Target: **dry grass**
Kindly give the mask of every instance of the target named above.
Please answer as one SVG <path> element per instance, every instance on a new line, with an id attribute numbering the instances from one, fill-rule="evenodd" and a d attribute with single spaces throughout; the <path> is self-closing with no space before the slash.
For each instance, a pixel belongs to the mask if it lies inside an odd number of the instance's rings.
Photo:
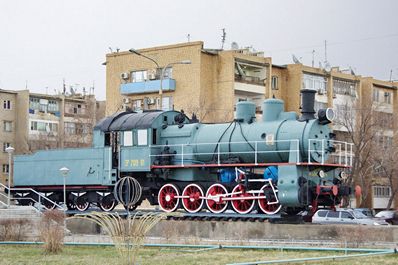
<path id="1" fill-rule="evenodd" d="M 64 223 L 65 217 L 64 212 L 57 210 L 44 211 L 40 225 L 40 235 L 41 239 L 44 243 L 44 247 L 45 253 L 49 254 L 53 254 L 61 252 L 62 250 L 64 239 Z"/>
<path id="2" fill-rule="evenodd" d="M 0 220 L 0 241 L 21 241 L 25 239 L 27 232 L 31 227 L 31 223 L 29 220 L 25 219 L 4 219 Z"/>
<path id="3" fill-rule="evenodd" d="M 225 250 L 221 249 L 205 251 L 187 252 L 193 250 L 185 249 L 155 248 L 143 248 L 139 250 L 139 258 L 136 262 L 141 265 L 151 265 L 155 264 L 170 265 L 216 265 L 237 262 L 255 261 L 294 258 L 311 257 L 333 255 L 340 255 L 343 253 L 331 252 L 296 251 L 258 250 Z M 118 265 L 118 256 L 113 247 L 65 247 L 62 252 L 54 255 L 43 255 L 43 252 L 36 246 L 0 246 L 0 264 L 5 265 L 34 264 L 81 265 L 85 264 L 96 265 Z M 398 256 L 393 254 L 383 256 L 367 257 L 334 261 L 330 260 L 321 262 L 317 261 L 304 263 L 306 264 L 335 265 L 368 265 L 375 264 L 392 265 L 398 263 Z"/>
<path id="4" fill-rule="evenodd" d="M 165 214 L 146 213 L 141 215 L 138 212 L 134 215 L 130 215 L 125 218 L 123 218 L 117 214 L 113 214 L 98 212 L 94 212 L 86 215 L 74 217 L 72 218 L 80 218 L 93 221 L 102 227 L 102 228 L 111 238 L 119 255 L 119 264 L 131 265 L 137 264 L 138 251 L 142 246 L 144 242 L 146 234 L 161 220 L 166 218 Z"/>

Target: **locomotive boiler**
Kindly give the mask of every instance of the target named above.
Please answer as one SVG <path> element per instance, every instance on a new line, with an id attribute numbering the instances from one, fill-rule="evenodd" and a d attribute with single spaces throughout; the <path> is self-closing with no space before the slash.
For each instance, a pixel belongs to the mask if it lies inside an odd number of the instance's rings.
<path id="1" fill-rule="evenodd" d="M 342 163 L 341 153 L 335 155 L 336 147 L 348 144 L 335 141 L 329 126 L 333 119 L 333 110 L 321 109 L 315 119 L 314 102 L 314 90 L 302 90 L 302 108 L 300 117 L 294 112 L 284 112 L 284 101 L 275 98 L 265 100 L 262 106 L 262 117 L 257 120 L 255 104 L 250 102 L 237 102 L 235 119 L 229 123 L 204 124 L 188 118 L 183 112 L 171 111 L 124 112 L 115 114 L 100 121 L 94 129 L 92 148 L 39 151 L 33 155 L 15 156 L 14 187 L 31 187 L 57 202 L 62 202 L 62 178 L 58 171 L 63 165 L 70 169 L 67 179 L 67 206 L 83 211 L 95 204 L 105 211 L 111 211 L 122 197 L 128 197 L 126 208 L 133 209 L 146 199 L 153 205 L 158 205 L 163 211 L 170 212 L 182 208 L 191 213 L 206 211 L 217 214 L 230 209 L 240 214 L 257 213 L 275 214 L 282 209 L 292 212 L 310 208 L 314 211 L 319 207 L 334 207 L 339 204 L 342 197 L 349 195 L 351 189 L 344 184 L 346 168 L 350 168 L 350 158 L 346 152 Z M 21 193 L 17 196 L 35 196 Z"/>

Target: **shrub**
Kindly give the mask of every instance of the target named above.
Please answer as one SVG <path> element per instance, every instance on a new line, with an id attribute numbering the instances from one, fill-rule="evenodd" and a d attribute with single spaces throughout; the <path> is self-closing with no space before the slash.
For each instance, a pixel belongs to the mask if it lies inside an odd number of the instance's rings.
<path id="1" fill-rule="evenodd" d="M 64 228 L 65 230 L 64 224 L 65 216 L 63 212 L 58 210 L 50 210 L 44 212 L 41 222 L 40 229 L 40 233 L 41 239 L 44 243 L 44 247 L 45 253 L 57 253 L 61 251 L 63 246 L 64 240 Z"/>
<path id="2" fill-rule="evenodd" d="M 30 227 L 31 227 L 31 223 L 29 220 L 25 219 L 2 219 L 4 220 L 0 220 L 0 241 L 20 241 L 26 238 L 26 234 Z"/>

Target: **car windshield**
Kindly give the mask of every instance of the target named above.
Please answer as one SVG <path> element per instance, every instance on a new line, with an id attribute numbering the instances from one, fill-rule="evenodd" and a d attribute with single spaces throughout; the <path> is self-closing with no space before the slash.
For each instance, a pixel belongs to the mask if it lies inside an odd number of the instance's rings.
<path id="1" fill-rule="evenodd" d="M 369 217 L 362 213 L 363 212 L 357 211 L 353 211 L 354 216 L 359 219 L 362 219 L 369 218 Z"/>

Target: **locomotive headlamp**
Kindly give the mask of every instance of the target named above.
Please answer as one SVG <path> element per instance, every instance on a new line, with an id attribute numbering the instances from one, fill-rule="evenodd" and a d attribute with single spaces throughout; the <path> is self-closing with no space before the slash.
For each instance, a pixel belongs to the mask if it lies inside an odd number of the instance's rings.
<path id="1" fill-rule="evenodd" d="M 321 179 L 322 178 L 326 177 L 326 173 L 322 170 L 321 169 L 318 173 L 318 175 Z"/>
<path id="2" fill-rule="evenodd" d="M 343 171 L 339 173 L 339 178 L 343 180 L 347 179 L 348 176 L 346 172 Z"/>
<path id="3" fill-rule="evenodd" d="M 320 124 L 324 125 L 330 123 L 334 120 L 335 116 L 335 112 L 330 108 L 326 108 L 328 109 L 319 109 L 318 114 L 318 119 Z"/>

